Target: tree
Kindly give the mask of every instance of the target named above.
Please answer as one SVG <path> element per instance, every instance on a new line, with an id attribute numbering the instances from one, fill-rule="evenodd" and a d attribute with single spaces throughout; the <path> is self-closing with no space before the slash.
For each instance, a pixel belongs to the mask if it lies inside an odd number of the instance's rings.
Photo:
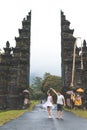
<path id="1" fill-rule="evenodd" d="M 48 75 L 43 81 L 42 86 L 42 91 L 46 94 L 49 89 L 52 88 L 53 88 L 57 91 L 61 91 L 62 90 L 62 86 L 61 88 L 62 84 L 61 77 L 52 75 Z M 54 102 L 56 101 L 56 97 L 54 93 L 51 91 L 51 95 L 53 96 Z"/>
<path id="2" fill-rule="evenodd" d="M 33 80 L 32 87 L 36 90 L 41 90 L 42 82 L 42 78 L 38 77 L 35 77 Z"/>
<path id="3" fill-rule="evenodd" d="M 45 79 L 52 74 L 46 72 L 44 75 L 44 79 Z"/>
<path id="4" fill-rule="evenodd" d="M 61 90 L 61 85 L 62 85 L 61 81 L 61 77 L 53 75 L 52 75 L 49 73 L 45 73 L 43 77 L 45 77 L 43 79 L 39 77 L 35 77 L 33 80 L 31 87 L 31 95 L 32 99 L 42 99 L 46 98 L 46 96 L 48 89 L 52 88 L 51 87 L 55 89 L 56 91 Z M 54 97 L 55 98 L 54 94 L 52 92 L 52 94 Z"/>
<path id="5" fill-rule="evenodd" d="M 61 81 L 61 77 L 52 75 L 47 76 L 43 81 L 42 84 L 42 90 L 45 94 L 48 90 L 48 89 L 53 88 L 57 91 L 61 90 L 62 86 L 61 88 L 62 82 Z"/>
<path id="6" fill-rule="evenodd" d="M 41 90 L 42 82 L 42 78 L 38 77 L 35 77 L 33 80 L 31 87 L 32 88 L 31 91 L 32 89 L 31 94 L 31 99 L 34 99 L 39 100 L 43 99 L 44 95 L 44 94 Z"/>

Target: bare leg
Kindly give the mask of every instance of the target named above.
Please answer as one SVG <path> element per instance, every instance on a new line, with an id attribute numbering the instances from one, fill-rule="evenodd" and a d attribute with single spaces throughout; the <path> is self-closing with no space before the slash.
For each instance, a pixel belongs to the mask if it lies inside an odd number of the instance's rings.
<path id="1" fill-rule="evenodd" d="M 59 111 L 59 117 L 62 118 L 62 111 Z"/>
<path id="2" fill-rule="evenodd" d="M 48 114 L 50 118 L 52 118 L 52 114 L 50 108 L 51 107 L 47 107 Z"/>
<path id="3" fill-rule="evenodd" d="M 56 116 L 57 119 L 59 116 L 59 111 L 57 111 Z"/>
<path id="4" fill-rule="evenodd" d="M 56 118 L 62 118 L 62 111 L 57 111 L 56 116 Z"/>

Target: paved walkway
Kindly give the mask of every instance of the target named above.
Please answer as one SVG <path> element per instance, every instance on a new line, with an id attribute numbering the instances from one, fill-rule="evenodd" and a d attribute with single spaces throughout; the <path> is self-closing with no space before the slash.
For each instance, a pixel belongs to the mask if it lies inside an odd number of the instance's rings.
<path id="1" fill-rule="evenodd" d="M 11 121 L 0 127 L 0 130 L 87 130 L 87 119 L 85 119 L 78 117 L 73 114 L 69 112 L 65 112 L 64 110 L 63 115 L 63 120 L 55 119 L 55 116 L 56 110 L 53 110 L 53 119 L 49 119 L 48 116 L 47 111 L 44 110 L 40 108 L 40 105 L 37 105 L 33 111 L 24 113 L 23 115 L 16 119 Z"/>

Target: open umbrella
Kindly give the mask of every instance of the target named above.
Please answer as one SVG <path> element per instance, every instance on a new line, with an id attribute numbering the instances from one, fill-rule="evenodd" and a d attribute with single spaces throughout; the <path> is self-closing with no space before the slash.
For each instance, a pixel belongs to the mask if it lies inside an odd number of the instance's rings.
<path id="1" fill-rule="evenodd" d="M 68 91 L 65 93 L 70 95 L 73 94 L 73 93 L 72 89 L 71 91 Z"/>
<path id="2" fill-rule="evenodd" d="M 22 92 L 29 93 L 29 90 L 25 89 L 26 90 L 22 90 L 24 91 Z"/>
<path id="3" fill-rule="evenodd" d="M 84 89 L 80 88 L 79 88 L 75 91 L 80 92 L 84 92 Z"/>

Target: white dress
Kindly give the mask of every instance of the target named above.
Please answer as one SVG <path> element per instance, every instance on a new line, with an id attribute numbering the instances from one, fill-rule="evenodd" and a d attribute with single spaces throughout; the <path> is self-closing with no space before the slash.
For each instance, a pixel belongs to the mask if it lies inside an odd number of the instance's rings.
<path id="1" fill-rule="evenodd" d="M 48 96 L 47 99 L 47 101 L 43 104 L 43 108 L 47 108 L 48 106 L 52 108 L 53 110 L 54 107 L 52 103 L 52 96 Z"/>

